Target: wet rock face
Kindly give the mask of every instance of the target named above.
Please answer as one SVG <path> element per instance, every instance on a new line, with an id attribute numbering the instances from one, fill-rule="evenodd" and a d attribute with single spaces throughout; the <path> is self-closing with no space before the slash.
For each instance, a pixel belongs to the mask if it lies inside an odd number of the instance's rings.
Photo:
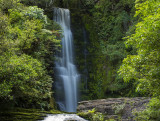
<path id="1" fill-rule="evenodd" d="M 105 114 L 105 118 L 107 119 L 111 118 L 115 118 L 115 119 L 119 117 L 120 116 L 123 121 L 129 120 L 127 121 L 131 121 L 136 117 L 132 114 L 136 111 L 140 111 L 144 110 L 146 106 L 144 105 L 147 104 L 149 102 L 150 98 L 141 97 L 137 97 L 135 98 L 114 98 L 102 99 L 96 100 L 84 101 L 77 103 L 79 104 L 77 110 L 79 112 L 87 112 L 89 110 L 93 110 L 91 109 L 95 108 L 97 112 L 101 112 L 101 113 Z"/>

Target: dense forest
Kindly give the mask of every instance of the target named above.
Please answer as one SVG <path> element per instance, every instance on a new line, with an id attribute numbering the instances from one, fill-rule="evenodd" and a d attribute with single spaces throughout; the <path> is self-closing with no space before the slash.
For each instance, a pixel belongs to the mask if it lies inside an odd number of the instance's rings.
<path id="1" fill-rule="evenodd" d="M 160 28 L 160 1 L 156 0 L 39 0 L 0 0 L 0 109 L 4 110 L 16 107 L 27 108 L 34 108 L 43 110 L 58 109 L 54 97 L 55 89 L 54 91 L 55 74 L 54 70 L 56 57 L 56 53 L 60 51 L 61 47 L 61 38 L 63 37 L 61 28 L 57 23 L 53 21 L 53 8 L 55 7 L 68 8 L 71 12 L 71 28 L 74 36 L 75 56 L 75 62 L 81 77 L 79 88 L 80 88 L 80 97 L 79 101 L 84 100 L 102 99 L 112 97 L 116 98 L 121 97 L 152 97 L 146 109 L 138 114 L 137 115 L 139 121 L 158 121 L 160 113 Z"/>

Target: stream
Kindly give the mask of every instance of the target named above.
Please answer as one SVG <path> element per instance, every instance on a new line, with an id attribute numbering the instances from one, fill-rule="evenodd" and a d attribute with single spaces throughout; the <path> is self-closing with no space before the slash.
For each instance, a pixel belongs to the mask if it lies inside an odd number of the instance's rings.
<path id="1" fill-rule="evenodd" d="M 41 121 L 88 121 L 84 119 L 75 114 L 50 114 L 43 120 Z"/>

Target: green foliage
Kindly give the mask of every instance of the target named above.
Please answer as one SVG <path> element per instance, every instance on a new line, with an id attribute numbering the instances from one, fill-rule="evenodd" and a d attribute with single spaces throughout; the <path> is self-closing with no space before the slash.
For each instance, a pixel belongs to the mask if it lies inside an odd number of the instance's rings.
<path id="1" fill-rule="evenodd" d="M 6 79 L 8 83 L 11 83 L 12 89 L 12 93 L 11 91 L 9 95 L 7 94 L 6 96 L 14 96 L 14 98 L 20 97 L 24 97 L 29 96 L 30 98 L 34 97 L 35 98 L 46 98 L 50 96 L 49 92 L 51 91 L 51 80 L 45 73 L 43 69 L 41 64 L 37 60 L 30 57 L 26 55 L 22 55 L 18 57 L 19 56 L 14 55 L 14 56 L 8 58 L 8 61 L 1 59 L 1 62 L 3 62 L 3 65 L 0 65 L 1 68 L 0 69 L 1 73 L 0 74 L 1 80 Z M 40 97 L 38 96 L 41 95 Z M 4 83 L 5 85 L 5 82 Z M 46 85 L 47 84 L 49 85 Z"/>
<path id="2" fill-rule="evenodd" d="M 53 70 L 52 66 L 54 61 L 53 55 L 58 48 L 60 41 L 56 39 L 60 37 L 60 33 L 56 30 L 61 28 L 57 26 L 57 25 L 49 20 L 44 14 L 43 9 L 33 6 L 26 7 L 18 1 L 13 0 L 9 0 L 5 1 L 1 0 L 0 4 L 5 6 L 1 6 L 0 17 L 0 50 L 0 104 L 2 105 L 10 101 L 15 105 L 23 107 L 39 107 L 42 109 L 50 108 L 49 102 L 49 98 L 51 98 L 52 92 L 52 87 L 53 79 L 49 75 L 53 74 Z"/>
<path id="3" fill-rule="evenodd" d="M 154 98 L 150 100 L 149 104 L 148 104 L 146 109 L 144 111 L 140 112 L 136 112 L 136 114 L 134 115 L 138 115 L 136 117 L 136 120 L 141 121 L 159 121 L 160 119 L 159 114 L 160 116 L 160 100 L 158 98 Z"/>
<path id="4" fill-rule="evenodd" d="M 134 7 L 133 8 L 134 3 L 134 0 L 131 0 L 128 2 L 121 0 L 119 2 L 106 0 L 107 1 L 103 0 L 102 1 L 98 1 L 100 2 L 94 6 L 96 7 L 92 10 L 93 12 L 94 18 L 93 20 L 95 24 L 96 29 L 97 27 L 96 31 L 97 33 L 102 42 L 102 40 L 106 40 L 110 42 L 111 43 L 115 43 L 116 41 L 120 41 L 125 34 L 126 30 L 127 30 L 129 25 L 131 24 L 132 16 L 131 17 Z"/>
<path id="5" fill-rule="evenodd" d="M 132 46 L 136 48 L 137 50 L 137 55 L 128 55 L 123 61 L 123 63 L 119 71 L 120 75 L 122 75 L 124 80 L 127 81 L 134 79 L 138 81 L 139 83 L 138 88 L 137 86 L 137 91 L 141 91 L 149 93 L 153 95 L 154 96 L 159 96 L 160 94 L 159 86 L 160 86 L 159 80 L 160 68 L 159 63 L 160 57 L 159 53 L 160 49 L 159 38 L 159 29 L 160 25 L 159 22 L 160 14 L 159 7 L 160 2 L 156 2 L 156 4 L 154 3 L 155 1 L 153 0 L 148 3 L 148 1 L 143 3 L 141 7 L 145 7 L 150 4 L 153 5 L 150 9 L 148 6 L 146 10 L 141 9 L 137 10 L 137 13 L 141 14 L 141 18 L 142 20 L 136 25 L 136 29 L 135 34 L 131 35 L 126 42 L 126 46 Z M 148 12 L 151 11 L 156 9 L 156 12 L 152 13 Z M 147 15 L 146 11 L 147 12 L 149 13 Z"/>
<path id="6" fill-rule="evenodd" d="M 22 3 L 28 6 L 38 6 L 38 7 L 43 9 L 47 9 L 48 6 L 48 8 L 53 7 L 54 3 L 54 1 L 50 0 L 44 0 L 38 1 L 40 0 L 33 0 L 35 1 L 31 0 L 21 0 Z"/>
<path id="7" fill-rule="evenodd" d="M 8 13 L 8 9 L 20 8 L 22 5 L 19 1 L 20 0 L 0 0 L 0 8 L 3 12 Z"/>
<path id="8" fill-rule="evenodd" d="M 101 0 L 95 4 L 93 8 L 89 10 L 89 15 L 87 14 L 82 14 L 83 20 L 85 24 L 85 27 L 89 33 L 89 46 L 87 46 L 88 53 L 87 58 L 89 77 L 88 81 L 89 93 L 89 97 L 90 97 L 94 99 L 98 98 L 124 96 L 133 96 L 138 95 L 135 91 L 135 86 L 138 84 L 133 82 L 129 83 L 124 83 L 122 77 L 118 76 L 117 72 L 122 62 L 122 61 L 126 56 L 132 49 L 128 51 L 125 48 L 123 37 L 126 36 L 126 32 L 128 31 L 130 25 L 134 24 L 134 20 L 133 16 L 134 12 L 134 0 L 123 0 L 117 1 Z M 129 32 L 133 34 L 133 30 Z"/>
<path id="9" fill-rule="evenodd" d="M 109 57 L 109 61 L 115 64 L 116 64 L 116 62 L 123 59 L 126 55 L 125 47 L 123 43 L 122 42 L 118 42 L 115 44 L 109 44 L 111 43 L 106 44 L 102 43 L 104 44 L 101 44 L 101 48 L 104 48 L 102 50 L 103 54 L 110 56 Z"/>
<path id="10" fill-rule="evenodd" d="M 159 104 L 160 94 L 160 76 L 159 78 L 160 72 L 160 64 L 159 66 L 160 60 L 160 53 L 159 55 L 160 49 L 159 39 L 160 37 L 159 31 L 160 25 L 160 8 L 159 10 L 160 1 L 155 0 L 143 1 L 137 0 L 136 2 L 136 6 L 135 6 L 137 10 L 135 16 L 139 16 L 139 21 L 136 26 L 135 34 L 133 34 L 127 37 L 128 39 L 125 43 L 127 48 L 128 47 L 132 47 L 136 49 L 138 54 L 134 55 L 128 55 L 123 61 L 123 63 L 119 70 L 119 74 L 122 76 L 125 81 L 129 81 L 134 80 L 138 82 L 137 91 L 139 91 L 149 96 L 153 96 L 154 97 L 150 102 L 147 107 L 147 109 L 142 112 L 139 112 L 137 119 L 137 120 L 148 121 L 156 121 L 160 120 L 159 118 L 160 112 L 159 113 L 160 107 L 160 102 Z"/>
<path id="11" fill-rule="evenodd" d="M 86 119 L 93 121 L 104 121 L 104 117 L 102 113 L 96 112 L 95 108 L 91 109 L 93 110 L 89 110 L 86 112 L 80 112 L 76 115 L 78 115 Z"/>
<path id="12" fill-rule="evenodd" d="M 92 118 L 93 118 L 93 121 L 103 121 L 104 119 L 104 117 L 102 113 L 97 113 L 95 114 L 94 114 Z"/>
<path id="13" fill-rule="evenodd" d="M 0 91 L 1 89 L 0 93 L 1 97 L 13 98 L 10 96 L 10 94 L 12 91 L 12 87 L 13 87 L 11 83 L 12 82 L 8 82 L 4 81 L 0 84 Z"/>
<path id="14" fill-rule="evenodd" d="M 118 105 L 116 104 L 111 107 L 115 110 L 115 114 L 119 114 L 122 115 L 123 114 L 123 110 L 124 110 L 126 104 L 125 103 L 123 104 Z"/>
<path id="15" fill-rule="evenodd" d="M 54 5 L 57 7 L 66 8 L 70 8 L 71 9 L 76 8 L 76 9 L 81 7 L 81 1 L 79 0 L 54 0 Z"/>
<path id="16" fill-rule="evenodd" d="M 26 11 L 25 9 L 23 12 L 24 15 L 30 19 L 34 19 L 32 18 L 41 20 L 45 23 L 47 23 L 47 17 L 44 15 L 43 10 L 44 9 L 39 8 L 36 6 L 29 6 Z"/>
<path id="17" fill-rule="evenodd" d="M 1 34 L 7 30 L 7 27 L 9 23 L 8 17 L 4 15 L 1 11 L 0 9 L 0 32 Z"/>

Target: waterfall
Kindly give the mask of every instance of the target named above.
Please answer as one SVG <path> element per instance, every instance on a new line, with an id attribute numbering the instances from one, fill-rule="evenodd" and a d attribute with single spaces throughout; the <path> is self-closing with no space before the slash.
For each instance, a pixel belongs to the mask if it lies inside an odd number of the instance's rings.
<path id="1" fill-rule="evenodd" d="M 57 57 L 57 59 L 55 63 L 56 65 L 55 69 L 56 75 L 55 89 L 56 97 L 56 101 L 60 110 L 68 112 L 76 112 L 77 105 L 78 99 L 78 87 L 79 77 L 80 77 L 74 64 L 74 57 L 73 42 L 73 38 L 70 26 L 70 12 L 68 9 L 58 8 L 54 8 L 54 21 L 56 21 L 61 27 L 63 31 L 62 46 L 61 52 Z"/>

